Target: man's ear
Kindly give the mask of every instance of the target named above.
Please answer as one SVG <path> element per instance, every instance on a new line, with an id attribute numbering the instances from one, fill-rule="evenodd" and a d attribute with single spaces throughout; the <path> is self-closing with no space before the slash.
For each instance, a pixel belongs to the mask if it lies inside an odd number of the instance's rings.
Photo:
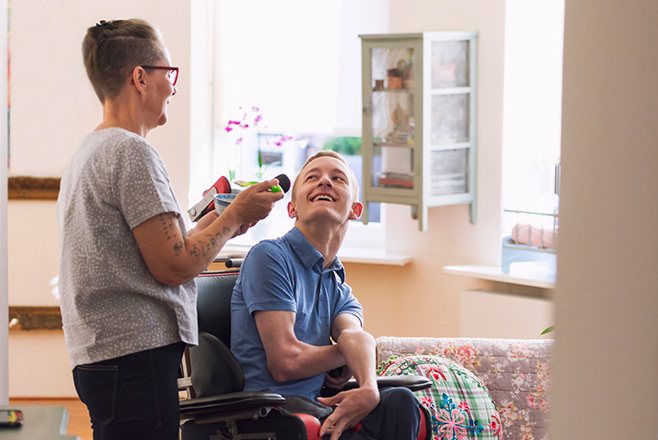
<path id="1" fill-rule="evenodd" d="M 293 201 L 290 201 L 287 206 L 287 208 L 288 214 L 290 218 L 295 218 L 297 217 L 297 213 L 295 205 Z"/>
<path id="2" fill-rule="evenodd" d="M 363 204 L 360 202 L 353 202 L 349 220 L 356 220 L 360 218 L 363 210 Z"/>

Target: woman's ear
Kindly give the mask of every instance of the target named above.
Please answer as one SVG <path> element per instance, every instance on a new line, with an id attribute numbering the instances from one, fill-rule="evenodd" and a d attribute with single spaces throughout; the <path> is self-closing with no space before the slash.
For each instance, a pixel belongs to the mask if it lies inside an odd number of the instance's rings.
<path id="1" fill-rule="evenodd" d="M 147 84 L 147 77 L 145 69 L 140 66 L 136 66 L 132 71 L 131 84 L 135 85 L 136 88 L 141 92 Z"/>

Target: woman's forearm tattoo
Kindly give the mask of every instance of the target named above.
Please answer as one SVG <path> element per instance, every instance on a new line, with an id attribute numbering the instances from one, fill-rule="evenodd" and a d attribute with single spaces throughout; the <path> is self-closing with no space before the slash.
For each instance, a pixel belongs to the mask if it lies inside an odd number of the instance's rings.
<path id="1" fill-rule="evenodd" d="M 230 236 L 230 228 L 224 227 L 222 231 L 214 235 L 204 233 L 203 238 L 197 236 L 197 242 L 191 245 L 189 252 L 190 255 L 196 257 L 206 256 L 210 254 L 215 255 L 220 247 L 220 243 L 224 237 Z M 184 242 L 175 243 L 174 249 L 177 256 L 179 256 L 184 246 Z"/>
<path id="2" fill-rule="evenodd" d="M 175 230 L 175 226 L 174 219 L 171 215 L 161 214 L 160 219 L 161 227 L 167 240 L 171 240 L 177 237 Z"/>
<path id="3" fill-rule="evenodd" d="M 161 228 L 167 241 L 174 241 L 173 247 L 175 252 L 175 256 L 180 256 L 184 246 L 184 242 L 179 238 L 175 228 L 175 219 L 170 215 L 164 214 L 160 214 L 160 222 Z"/>

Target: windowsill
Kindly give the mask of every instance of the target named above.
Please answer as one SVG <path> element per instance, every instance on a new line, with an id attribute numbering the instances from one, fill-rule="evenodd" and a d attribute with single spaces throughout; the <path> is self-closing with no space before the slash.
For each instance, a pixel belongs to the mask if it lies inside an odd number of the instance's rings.
<path id="1" fill-rule="evenodd" d="M 393 254 L 381 249 L 355 248 L 344 248 L 339 251 L 338 256 L 343 263 L 352 263 L 375 264 L 386 265 L 403 266 L 412 261 L 411 255 Z"/>
<path id="2" fill-rule="evenodd" d="M 529 277 L 521 276 L 512 276 L 502 272 L 501 267 L 489 266 L 446 266 L 443 268 L 445 273 L 455 275 L 464 276 L 486 280 L 501 282 L 511 284 L 536 287 L 547 289 L 555 289 L 555 278 L 548 275 L 544 276 Z"/>
<path id="3" fill-rule="evenodd" d="M 339 251 L 338 256 L 343 263 L 349 263 L 372 264 L 382 265 L 403 266 L 411 262 L 413 258 L 409 255 L 397 254 L 390 253 L 382 249 L 356 248 L 350 248 L 344 247 Z M 215 261 L 222 262 L 231 257 L 236 258 L 240 258 L 245 256 L 251 247 L 247 245 L 242 245 L 226 244 Z"/>

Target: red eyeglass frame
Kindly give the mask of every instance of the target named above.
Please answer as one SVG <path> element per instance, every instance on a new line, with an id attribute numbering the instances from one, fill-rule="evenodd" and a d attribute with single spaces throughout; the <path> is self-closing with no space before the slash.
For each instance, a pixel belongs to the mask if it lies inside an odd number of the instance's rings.
<path id="1" fill-rule="evenodd" d="M 142 65 L 141 67 L 145 69 L 155 69 L 162 70 L 175 71 L 175 77 L 173 81 L 171 82 L 172 86 L 175 86 L 177 82 L 179 74 L 179 67 L 167 66 L 160 66 Z"/>

